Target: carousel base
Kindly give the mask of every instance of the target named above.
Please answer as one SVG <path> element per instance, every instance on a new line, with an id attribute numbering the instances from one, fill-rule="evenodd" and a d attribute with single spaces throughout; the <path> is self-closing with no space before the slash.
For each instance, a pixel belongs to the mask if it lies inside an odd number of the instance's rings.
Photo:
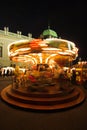
<path id="1" fill-rule="evenodd" d="M 76 86 L 71 89 L 70 90 L 66 92 L 61 91 L 50 93 L 52 92 L 48 93 L 36 92 L 31 92 L 23 91 L 16 89 L 12 88 L 12 85 L 10 85 L 8 86 L 1 91 L 1 96 L 2 100 L 11 105 L 14 106 L 21 108 L 31 109 L 38 110 L 57 110 L 70 108 L 75 106 L 83 102 L 85 98 L 85 94 L 84 93 L 81 89 L 82 88 L 76 87 Z"/>

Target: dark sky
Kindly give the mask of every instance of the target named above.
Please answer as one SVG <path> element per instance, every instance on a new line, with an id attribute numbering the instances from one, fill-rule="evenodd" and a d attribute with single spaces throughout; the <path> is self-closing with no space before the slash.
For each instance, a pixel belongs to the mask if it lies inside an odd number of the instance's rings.
<path id="1" fill-rule="evenodd" d="M 25 1 L 17 0 L 19 1 L 14 1 L 10 2 L 8 1 L 1 4 L 0 2 L 0 30 L 4 30 L 2 29 L 6 26 L 9 27 L 9 31 L 13 32 L 22 31 L 23 36 L 24 35 L 27 35 L 28 33 L 32 33 L 32 36 L 38 38 L 43 31 L 44 30 L 48 28 L 48 25 L 50 25 L 50 28 L 56 31 L 59 37 L 75 42 L 76 45 L 79 49 L 79 57 L 82 57 L 82 59 L 86 59 L 87 61 L 87 52 L 86 47 L 87 49 L 86 36 L 86 29 L 87 17 L 86 0 L 84 3 L 84 0 L 66 1 L 68 0 L 63 1 L 59 0 L 55 1 L 56 0 L 50 1 L 49 0 L 43 1 L 38 1 L 32 0 L 27 2 Z"/>

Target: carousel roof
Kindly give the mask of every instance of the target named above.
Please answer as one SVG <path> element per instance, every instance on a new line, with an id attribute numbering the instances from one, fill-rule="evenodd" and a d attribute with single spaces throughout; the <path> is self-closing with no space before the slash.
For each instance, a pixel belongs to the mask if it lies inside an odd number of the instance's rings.
<path id="1" fill-rule="evenodd" d="M 66 59 L 64 58 L 75 60 L 78 55 L 78 48 L 74 45 L 76 44 L 72 42 L 64 39 L 59 39 L 57 33 L 48 26 L 48 29 L 44 30 L 42 34 L 42 38 L 38 39 L 37 37 L 37 39 L 27 40 L 22 40 L 14 42 L 8 45 L 8 55 L 10 59 L 10 60 L 19 62 L 17 61 L 27 62 L 31 60 L 31 59 L 37 63 L 46 63 L 50 60 L 49 59 L 53 57 L 53 59 L 60 59 L 62 56 L 62 59 Z"/>
<path id="2" fill-rule="evenodd" d="M 42 62 L 47 63 L 47 61 L 48 61 L 50 57 L 55 57 L 53 58 L 59 59 L 59 57 L 62 57 L 62 60 L 64 56 L 65 57 L 69 59 L 70 59 L 71 56 L 73 61 L 74 60 L 75 60 L 78 55 L 78 49 L 73 42 L 67 40 L 55 38 L 48 38 L 46 39 L 35 39 L 31 41 L 27 40 L 23 40 L 11 43 L 10 45 L 9 43 L 8 50 L 8 54 L 9 58 L 13 61 L 22 61 L 27 62 L 31 59 L 35 61 L 35 63 L 40 63 L 38 62 L 42 63 Z M 37 60 L 38 58 L 38 61 Z"/>

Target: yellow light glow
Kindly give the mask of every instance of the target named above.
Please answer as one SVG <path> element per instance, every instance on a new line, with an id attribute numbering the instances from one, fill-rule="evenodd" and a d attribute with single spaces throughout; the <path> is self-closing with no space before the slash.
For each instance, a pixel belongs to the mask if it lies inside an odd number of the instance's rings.
<path id="1" fill-rule="evenodd" d="M 31 60 L 36 64 L 41 63 L 48 63 L 49 61 L 50 60 L 56 58 L 54 57 L 59 58 L 62 56 L 69 57 L 71 56 L 73 61 L 78 55 L 78 49 L 75 45 L 75 43 L 64 39 L 52 38 L 48 38 L 44 40 L 37 39 L 33 41 L 32 39 L 31 43 L 29 40 L 22 40 L 14 42 L 8 45 L 8 55 L 11 59 L 11 60 L 15 61 L 28 62 Z M 32 46 L 34 45 L 38 46 L 35 48 L 30 47 Z"/>

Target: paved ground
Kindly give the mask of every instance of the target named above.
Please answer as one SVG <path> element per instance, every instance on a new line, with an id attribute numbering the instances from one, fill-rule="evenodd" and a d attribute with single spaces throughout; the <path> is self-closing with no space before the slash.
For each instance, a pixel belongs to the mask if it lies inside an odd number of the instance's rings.
<path id="1" fill-rule="evenodd" d="M 80 130 L 84 129 L 83 130 L 87 129 L 87 99 L 81 104 L 76 107 L 70 109 L 59 111 L 45 111 L 47 112 L 41 111 L 35 111 L 20 109 L 13 107 L 9 105 L 3 101 L 2 101 L 0 97 L 0 130 Z M 0 91 L 1 93 L 2 89 L 12 83 L 11 77 L 6 77 L 2 78 L 4 79 L 0 78 Z M 87 90 L 82 87 L 84 86 L 79 86 L 77 86 L 82 88 L 87 97 Z"/>

